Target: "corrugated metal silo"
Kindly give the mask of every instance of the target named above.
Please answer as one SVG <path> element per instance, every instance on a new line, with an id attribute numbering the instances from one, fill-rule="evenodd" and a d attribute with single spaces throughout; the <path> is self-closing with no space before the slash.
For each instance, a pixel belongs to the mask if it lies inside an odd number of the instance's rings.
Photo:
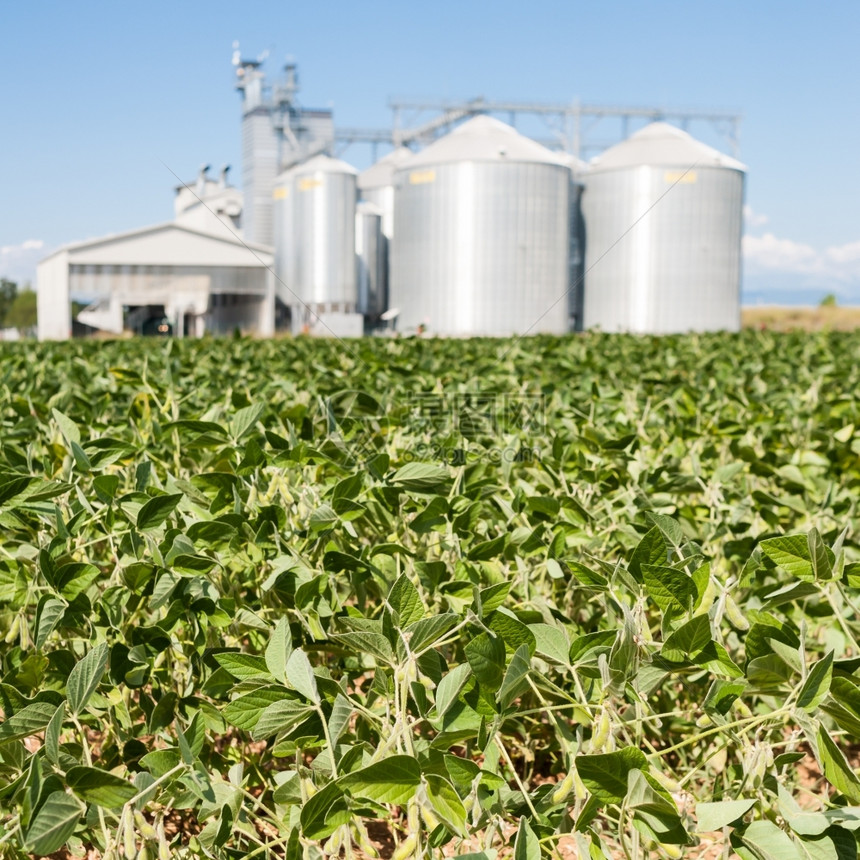
<path id="1" fill-rule="evenodd" d="M 563 153 L 561 157 L 570 170 L 570 191 L 569 278 L 568 309 L 570 330 L 579 331 L 583 329 L 585 235 L 582 211 L 582 195 L 584 188 L 584 178 L 588 168 L 587 163 L 568 153 Z"/>
<path id="2" fill-rule="evenodd" d="M 386 310 L 386 240 L 382 231 L 383 214 L 381 209 L 372 203 L 361 201 L 356 208 L 355 235 L 355 248 L 358 267 L 357 278 L 357 311 L 373 322 Z"/>
<path id="3" fill-rule="evenodd" d="M 294 251 L 292 268 L 288 265 L 287 271 L 292 273 L 293 282 L 290 286 L 304 304 L 316 313 L 354 313 L 357 301 L 355 246 L 356 171 L 350 164 L 321 154 L 287 171 L 291 187 Z M 308 324 L 312 322 L 312 315 L 300 313 L 301 322 Z"/>
<path id="4" fill-rule="evenodd" d="M 584 322 L 587 328 L 657 334 L 689 331 L 738 330 L 740 325 L 740 275 L 744 166 L 669 124 L 653 123 L 591 161 L 582 205 L 587 236 Z"/>
<path id="5" fill-rule="evenodd" d="M 398 147 L 358 175 L 358 187 L 361 200 L 375 204 L 382 212 L 382 230 L 385 237 L 390 240 L 392 238 L 394 222 L 393 214 L 394 208 L 394 175 L 397 169 L 413 157 L 414 153 L 406 147 Z"/>
<path id="6" fill-rule="evenodd" d="M 398 328 L 407 330 L 423 324 L 429 333 L 443 335 L 507 335 L 544 332 L 564 333 L 568 328 L 568 274 L 570 172 L 555 154 L 498 120 L 479 115 L 413 157 L 395 175 L 394 238 L 392 242 L 390 306 L 399 309 Z"/>
<path id="7" fill-rule="evenodd" d="M 277 297 L 286 305 L 290 306 L 297 303 L 295 279 L 295 243 L 293 209 L 295 194 L 293 179 L 293 171 L 287 170 L 276 177 L 273 194 L 273 214 L 276 282 L 275 288 Z"/>

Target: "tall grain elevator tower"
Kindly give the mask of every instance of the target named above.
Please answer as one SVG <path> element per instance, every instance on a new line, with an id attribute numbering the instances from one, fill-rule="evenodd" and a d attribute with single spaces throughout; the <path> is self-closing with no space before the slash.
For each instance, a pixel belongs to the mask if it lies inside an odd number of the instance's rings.
<path id="1" fill-rule="evenodd" d="M 274 239 L 273 210 L 273 194 L 275 179 L 283 170 L 316 154 L 330 152 L 334 142 L 333 116 L 331 109 L 312 109 L 301 107 L 297 102 L 298 76 L 296 63 L 290 61 L 284 66 L 283 76 L 272 84 L 268 84 L 263 66 L 265 55 L 255 60 L 242 59 L 238 46 L 234 46 L 233 62 L 236 72 L 236 88 L 242 95 L 242 184 L 244 199 L 243 226 L 245 238 L 249 241 L 272 246 Z"/>

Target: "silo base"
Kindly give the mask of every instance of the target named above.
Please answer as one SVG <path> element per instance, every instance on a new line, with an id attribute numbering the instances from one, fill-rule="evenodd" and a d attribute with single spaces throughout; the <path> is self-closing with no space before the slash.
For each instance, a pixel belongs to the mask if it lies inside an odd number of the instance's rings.
<path id="1" fill-rule="evenodd" d="M 360 314 L 356 313 L 328 311 L 311 317 L 308 323 L 294 327 L 293 334 L 298 335 L 303 334 L 318 337 L 326 337 L 347 338 L 362 337 L 364 333 L 364 317 Z"/>

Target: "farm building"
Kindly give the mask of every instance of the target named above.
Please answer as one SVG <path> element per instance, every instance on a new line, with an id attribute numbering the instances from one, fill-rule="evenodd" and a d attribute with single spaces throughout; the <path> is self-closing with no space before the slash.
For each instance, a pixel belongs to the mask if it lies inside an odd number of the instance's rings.
<path id="1" fill-rule="evenodd" d="M 342 337 L 389 330 L 445 336 L 556 334 L 590 328 L 646 334 L 738 329 L 741 270 L 741 236 L 745 167 L 681 129 L 695 119 L 730 128 L 728 142 L 736 155 L 739 118 L 733 114 L 532 102 L 392 102 L 392 129 L 335 128 L 332 111 L 299 105 L 297 67 L 289 61 L 278 80 L 268 81 L 260 60 L 243 60 L 237 49 L 233 59 L 241 101 L 242 190 L 202 172 L 196 183 L 177 187 L 173 222 L 66 246 L 46 258 L 38 267 L 39 338 L 66 338 L 72 330 L 70 300 L 91 302 L 75 321 L 115 334 L 125 331 L 191 336 L 240 330 L 266 336 L 277 330 Z M 584 141 L 586 128 L 612 118 L 621 120 L 620 142 L 609 148 Z M 373 146 L 373 163 L 361 172 L 340 157 L 356 142 Z M 598 153 L 588 163 L 580 158 L 587 148 Z M 391 151 L 377 160 L 378 144 Z"/>
<path id="2" fill-rule="evenodd" d="M 242 208 L 242 192 L 227 185 L 225 175 L 219 183 L 209 180 L 203 173 L 195 186 L 181 186 L 177 189 L 174 221 L 67 245 L 45 258 L 37 267 L 38 335 L 41 340 L 69 338 L 72 330 L 71 299 L 87 300 L 90 304 L 76 316 L 78 321 L 106 333 L 171 334 L 178 336 L 199 336 L 206 332 L 227 333 L 236 330 L 268 336 L 274 332 L 274 255 L 269 247 L 243 241 L 239 230 Z"/>

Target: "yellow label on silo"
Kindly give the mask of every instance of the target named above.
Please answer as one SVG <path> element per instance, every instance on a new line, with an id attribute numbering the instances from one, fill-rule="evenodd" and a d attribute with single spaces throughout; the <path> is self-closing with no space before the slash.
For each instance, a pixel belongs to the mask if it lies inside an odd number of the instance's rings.
<path id="1" fill-rule="evenodd" d="M 275 199 L 286 199 L 289 195 L 289 189 L 285 187 L 274 188 L 273 197 Z"/>
<path id="2" fill-rule="evenodd" d="M 409 176 L 409 182 L 414 185 L 430 183 L 434 182 L 436 177 L 435 170 L 420 170 L 411 172 Z"/>
<path id="3" fill-rule="evenodd" d="M 299 185 L 299 190 L 303 192 L 322 186 L 322 181 L 319 179 L 308 177 L 300 180 Z"/>
<path id="4" fill-rule="evenodd" d="M 686 171 L 666 171 L 664 174 L 664 182 L 672 184 L 693 184 L 697 182 L 697 172 L 690 170 Z"/>

